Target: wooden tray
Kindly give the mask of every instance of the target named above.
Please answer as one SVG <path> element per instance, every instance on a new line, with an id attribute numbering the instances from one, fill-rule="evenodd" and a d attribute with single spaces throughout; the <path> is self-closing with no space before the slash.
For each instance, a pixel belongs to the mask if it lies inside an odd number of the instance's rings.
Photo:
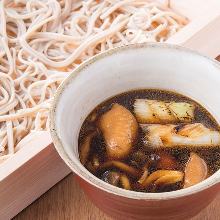
<path id="1" fill-rule="evenodd" d="M 70 172 L 69 168 L 62 161 L 56 152 L 51 140 L 49 132 L 43 131 L 30 134 L 24 139 L 25 146 L 12 157 L 7 160 L 0 165 L 0 218 L 5 220 L 10 219 L 36 199 L 64 177 Z M 168 40 L 168 43 L 179 44 L 198 51 L 214 58 L 220 54 L 220 42 L 219 38 L 220 34 L 220 1 L 218 0 L 205 0 L 171 0 L 170 2 L 173 9 L 188 17 L 190 21 L 189 24 Z"/>

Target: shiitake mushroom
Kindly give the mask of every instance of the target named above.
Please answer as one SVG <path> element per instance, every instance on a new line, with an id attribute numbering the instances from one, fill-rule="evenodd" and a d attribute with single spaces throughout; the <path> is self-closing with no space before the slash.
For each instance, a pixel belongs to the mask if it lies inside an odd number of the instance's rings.
<path id="1" fill-rule="evenodd" d="M 140 175 L 140 171 L 131 166 L 130 166 L 123 162 L 119 161 L 110 161 L 112 160 L 108 161 L 102 164 L 99 168 L 101 170 L 105 170 L 111 168 L 116 168 L 134 177 L 139 177 Z"/>
<path id="2" fill-rule="evenodd" d="M 108 170 L 104 172 L 101 177 L 102 180 L 112 185 L 120 187 L 124 189 L 129 190 L 131 189 L 131 186 L 129 178 L 124 174 L 119 172 Z"/>
<path id="3" fill-rule="evenodd" d="M 97 134 L 95 130 L 94 132 L 91 133 L 86 136 L 83 141 L 79 149 L 79 154 L 80 162 L 84 165 L 85 165 L 88 159 L 91 148 L 91 142 L 94 136 Z"/>
<path id="4" fill-rule="evenodd" d="M 117 186 L 119 182 L 120 177 L 120 173 L 119 173 L 115 171 L 112 171 L 108 170 L 104 172 L 101 177 L 102 180 L 112 185 Z"/>

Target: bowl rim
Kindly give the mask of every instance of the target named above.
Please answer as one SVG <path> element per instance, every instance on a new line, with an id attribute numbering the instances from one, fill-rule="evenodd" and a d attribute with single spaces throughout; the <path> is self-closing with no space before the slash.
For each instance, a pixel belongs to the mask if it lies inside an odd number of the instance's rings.
<path id="1" fill-rule="evenodd" d="M 69 74 L 60 85 L 57 90 L 52 101 L 49 114 L 50 130 L 51 135 L 55 148 L 60 156 L 63 160 L 73 172 L 89 184 L 106 192 L 112 194 L 122 197 L 139 200 L 141 199 L 146 200 L 163 200 L 174 199 L 191 195 L 200 192 L 213 186 L 220 182 L 220 170 L 215 173 L 211 176 L 205 180 L 191 187 L 175 191 L 158 193 L 149 193 L 132 191 L 119 188 L 106 183 L 98 178 L 92 174 L 91 174 L 81 163 L 79 167 L 68 155 L 65 151 L 62 141 L 59 137 L 57 132 L 56 117 L 56 109 L 59 104 L 60 98 L 65 90 L 65 89 L 81 72 L 83 70 L 98 60 L 105 58 L 126 50 L 130 50 L 146 48 L 157 48 L 162 49 L 175 50 L 179 52 L 183 52 L 196 55 L 196 56 L 203 57 L 220 70 L 220 65 L 218 61 L 204 55 L 196 51 L 186 48 L 182 46 L 165 43 L 134 43 L 136 44 L 131 44 L 114 48 L 103 52 L 92 57 L 82 63 Z"/>

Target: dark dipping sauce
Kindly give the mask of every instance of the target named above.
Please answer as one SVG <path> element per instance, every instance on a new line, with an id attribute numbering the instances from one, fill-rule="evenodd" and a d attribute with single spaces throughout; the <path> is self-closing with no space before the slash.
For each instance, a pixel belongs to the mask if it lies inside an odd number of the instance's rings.
<path id="1" fill-rule="evenodd" d="M 85 142 L 86 137 L 93 133 L 90 141 L 84 153 L 86 158 L 83 163 L 83 164 L 92 174 L 106 182 L 116 186 L 130 190 L 142 192 L 167 192 L 184 188 L 185 180 L 190 175 L 186 174 L 186 167 L 190 160 L 190 156 L 192 152 L 204 162 L 207 169 L 206 175 L 203 179 L 207 178 L 220 169 L 220 145 L 206 146 L 186 146 L 185 144 L 171 147 L 159 147 L 151 146 L 145 139 L 146 134 L 140 126 L 141 123 L 138 122 L 138 133 L 133 144 L 132 148 L 126 157 L 117 159 L 113 159 L 108 156 L 106 150 L 106 142 L 98 125 L 101 116 L 110 110 L 115 103 L 120 104 L 132 113 L 136 118 L 134 111 L 134 103 L 136 99 L 141 99 L 156 100 L 168 102 L 185 102 L 194 105 L 194 118 L 189 122 L 182 122 L 166 123 L 169 124 L 176 124 L 176 132 L 181 129 L 187 124 L 200 123 L 209 129 L 216 131 L 220 131 L 219 125 L 209 112 L 199 104 L 188 97 L 172 92 L 153 89 L 140 89 L 126 92 L 115 96 L 105 101 L 96 107 L 88 116 L 85 120 L 81 128 L 79 136 L 79 152 L 81 152 L 81 148 Z M 163 181 L 157 180 L 161 177 L 155 178 L 149 184 L 146 179 L 157 170 L 166 170 L 182 172 L 183 176 L 181 180 L 175 182 L 175 176 L 171 182 L 169 177 Z M 137 174 L 133 175 L 133 169 L 132 172 L 125 170 L 128 168 L 120 167 L 121 163 L 126 164 L 129 168 L 134 169 Z M 106 162 L 110 163 L 106 166 L 103 166 Z M 115 165 L 115 161 L 120 163 Z M 112 164 L 108 161 L 114 161 Z"/>

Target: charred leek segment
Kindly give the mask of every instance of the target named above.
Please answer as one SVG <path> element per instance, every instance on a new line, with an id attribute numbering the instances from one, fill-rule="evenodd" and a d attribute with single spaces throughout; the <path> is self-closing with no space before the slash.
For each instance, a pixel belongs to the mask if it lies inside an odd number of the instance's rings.
<path id="1" fill-rule="evenodd" d="M 200 157 L 195 153 L 191 153 L 190 156 L 190 157 L 185 169 L 185 175 L 184 184 L 183 188 L 186 188 L 194 185 L 202 181 L 207 178 L 208 170 L 206 162 Z"/>
<path id="2" fill-rule="evenodd" d="M 184 173 L 180 171 L 166 170 L 157 170 L 151 174 L 142 182 L 142 186 L 147 187 L 152 184 L 155 184 L 157 186 L 164 185 L 168 185 L 177 183 L 182 181 L 184 176 Z"/>
<path id="3" fill-rule="evenodd" d="M 138 130 L 138 125 L 136 120 L 132 113 L 124 107 L 118 104 L 114 104 L 112 108 L 107 112 L 102 115 L 100 119 L 98 124 L 101 131 L 104 137 L 106 145 L 106 150 L 109 157 L 113 159 L 118 159 L 125 158 L 129 154 L 136 139 Z"/>
<path id="4" fill-rule="evenodd" d="M 79 153 L 79 157 L 82 164 L 85 165 L 88 159 L 88 158 L 90 151 L 92 138 L 96 135 L 96 132 L 93 132 L 89 134 L 84 140 L 82 144 L 79 149 L 80 149 Z"/>
<path id="5" fill-rule="evenodd" d="M 191 104 L 183 102 L 167 102 L 155 100 L 140 99 L 136 99 L 134 105 L 134 111 L 138 122 L 143 123 L 152 123 L 150 124 L 159 123 L 167 123 L 186 122 L 190 122 L 193 120 L 194 116 L 194 112 L 195 106 Z"/>
<path id="6" fill-rule="evenodd" d="M 179 125 L 167 125 L 153 124 L 149 125 L 143 124 L 141 126 L 146 135 L 145 137 L 148 144 L 153 147 L 166 147 L 183 146 L 187 146 L 194 147 L 192 146 L 200 147 L 200 146 L 204 147 L 208 147 L 215 146 L 220 144 L 220 135 L 219 131 L 212 130 L 204 126 L 203 124 L 199 123 L 193 123 L 195 124 Z"/>

